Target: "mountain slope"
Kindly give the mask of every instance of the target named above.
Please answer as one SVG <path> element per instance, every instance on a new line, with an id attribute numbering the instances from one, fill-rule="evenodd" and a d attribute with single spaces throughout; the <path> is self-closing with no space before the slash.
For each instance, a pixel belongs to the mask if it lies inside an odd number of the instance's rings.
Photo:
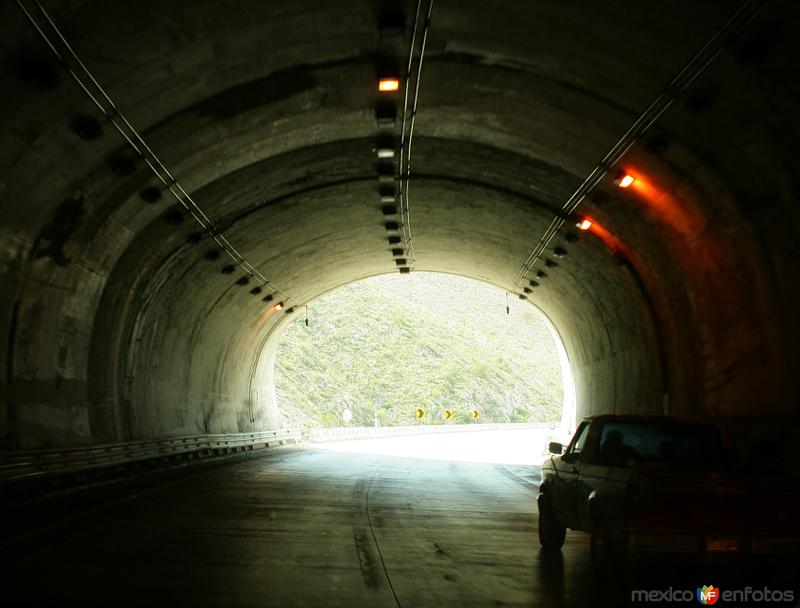
<path id="1" fill-rule="evenodd" d="M 354 425 L 373 425 L 376 415 L 380 424 L 416 424 L 415 411 L 418 406 L 427 410 L 422 423 L 442 423 L 441 414 L 448 407 L 454 412 L 454 422 L 470 422 L 469 410 L 479 409 L 481 422 L 517 422 L 558 420 L 563 398 L 561 372 L 552 335 L 539 314 L 529 305 L 516 300 L 511 302 L 511 314 L 506 314 L 505 293 L 487 284 L 448 275 L 418 272 L 408 276 L 386 275 L 347 285 L 313 302 L 308 308 L 310 323 L 306 328 L 302 309 L 284 331 L 276 358 L 276 387 L 280 406 L 289 427 L 341 426 L 344 408 L 352 410 Z"/>

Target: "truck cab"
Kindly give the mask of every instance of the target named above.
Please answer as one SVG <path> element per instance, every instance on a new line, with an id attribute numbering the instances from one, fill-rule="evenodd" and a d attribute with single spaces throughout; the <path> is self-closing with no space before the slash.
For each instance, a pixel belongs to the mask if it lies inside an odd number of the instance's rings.
<path id="1" fill-rule="evenodd" d="M 765 471 L 749 472 L 732 469 L 717 426 L 709 422 L 658 416 L 629 416 L 603 415 L 584 418 L 567 446 L 554 442 L 550 444 L 551 457 L 543 464 L 539 497 L 539 536 L 543 550 L 558 550 L 562 546 L 567 528 L 591 533 L 593 560 L 623 559 L 632 554 L 665 553 L 701 556 L 736 555 L 800 555 L 800 528 L 797 515 L 800 503 L 797 490 Z M 770 518 L 763 518 L 765 505 L 769 505 Z"/>

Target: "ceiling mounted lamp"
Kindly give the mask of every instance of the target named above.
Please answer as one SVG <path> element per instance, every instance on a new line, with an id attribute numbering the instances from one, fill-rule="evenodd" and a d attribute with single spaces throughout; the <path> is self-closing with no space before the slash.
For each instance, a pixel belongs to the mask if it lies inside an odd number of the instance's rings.
<path id="1" fill-rule="evenodd" d="M 276 303 L 273 308 L 276 310 L 282 310 L 284 307 L 284 302 L 281 301 L 281 302 Z"/>
<path id="2" fill-rule="evenodd" d="M 587 230 L 592 226 L 593 222 L 587 218 L 583 218 L 574 225 L 579 229 L 583 231 Z"/>
<path id="3" fill-rule="evenodd" d="M 395 157 L 395 152 L 393 148 L 387 147 L 378 147 L 377 150 L 377 157 L 380 159 L 391 159 Z"/>
<path id="4" fill-rule="evenodd" d="M 619 172 L 613 181 L 614 184 L 621 188 L 627 188 L 633 184 L 635 180 L 633 176 L 627 173 Z"/>
<path id="5" fill-rule="evenodd" d="M 400 82 L 398 78 L 389 77 L 379 79 L 378 88 L 379 92 L 385 93 L 388 92 L 394 92 L 398 91 L 400 86 Z"/>
<path id="6" fill-rule="evenodd" d="M 379 128 L 394 127 L 396 122 L 397 114 L 397 110 L 391 102 L 384 102 L 383 103 L 379 103 L 375 110 L 376 123 Z"/>

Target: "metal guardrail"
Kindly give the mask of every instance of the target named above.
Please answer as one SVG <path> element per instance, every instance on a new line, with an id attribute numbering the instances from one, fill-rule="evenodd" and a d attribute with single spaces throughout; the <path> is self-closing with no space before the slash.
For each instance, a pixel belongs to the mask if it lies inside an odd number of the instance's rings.
<path id="1" fill-rule="evenodd" d="M 81 447 L 26 450 L 0 451 L 0 483 L 89 471 L 128 463 L 171 458 L 177 456 L 206 456 L 231 454 L 297 442 L 299 437 L 296 433 L 286 430 L 247 433 L 202 435 L 134 441 Z"/>

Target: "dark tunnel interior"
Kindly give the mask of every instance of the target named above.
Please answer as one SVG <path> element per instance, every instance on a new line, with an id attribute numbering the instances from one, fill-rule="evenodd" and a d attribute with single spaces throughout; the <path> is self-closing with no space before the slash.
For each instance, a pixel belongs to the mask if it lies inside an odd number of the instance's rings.
<path id="1" fill-rule="evenodd" d="M 791 477 L 800 469 L 800 403 L 794 381 L 800 362 L 800 158 L 797 153 L 800 58 L 796 2 L 659 1 L 615 2 L 401 0 L 130 2 L 22 1 L 0 5 L 2 163 L 0 233 L 1 449 L 8 451 L 98 445 L 188 435 L 280 431 L 274 387 L 274 357 L 281 326 L 305 304 L 340 286 L 378 274 L 435 271 L 487 281 L 538 308 L 550 319 L 564 343 L 575 383 L 576 419 L 599 414 L 667 415 L 715 420 L 742 454 L 756 446 L 782 446 L 780 466 Z M 380 79 L 397 79 L 397 91 L 379 91 Z"/>

